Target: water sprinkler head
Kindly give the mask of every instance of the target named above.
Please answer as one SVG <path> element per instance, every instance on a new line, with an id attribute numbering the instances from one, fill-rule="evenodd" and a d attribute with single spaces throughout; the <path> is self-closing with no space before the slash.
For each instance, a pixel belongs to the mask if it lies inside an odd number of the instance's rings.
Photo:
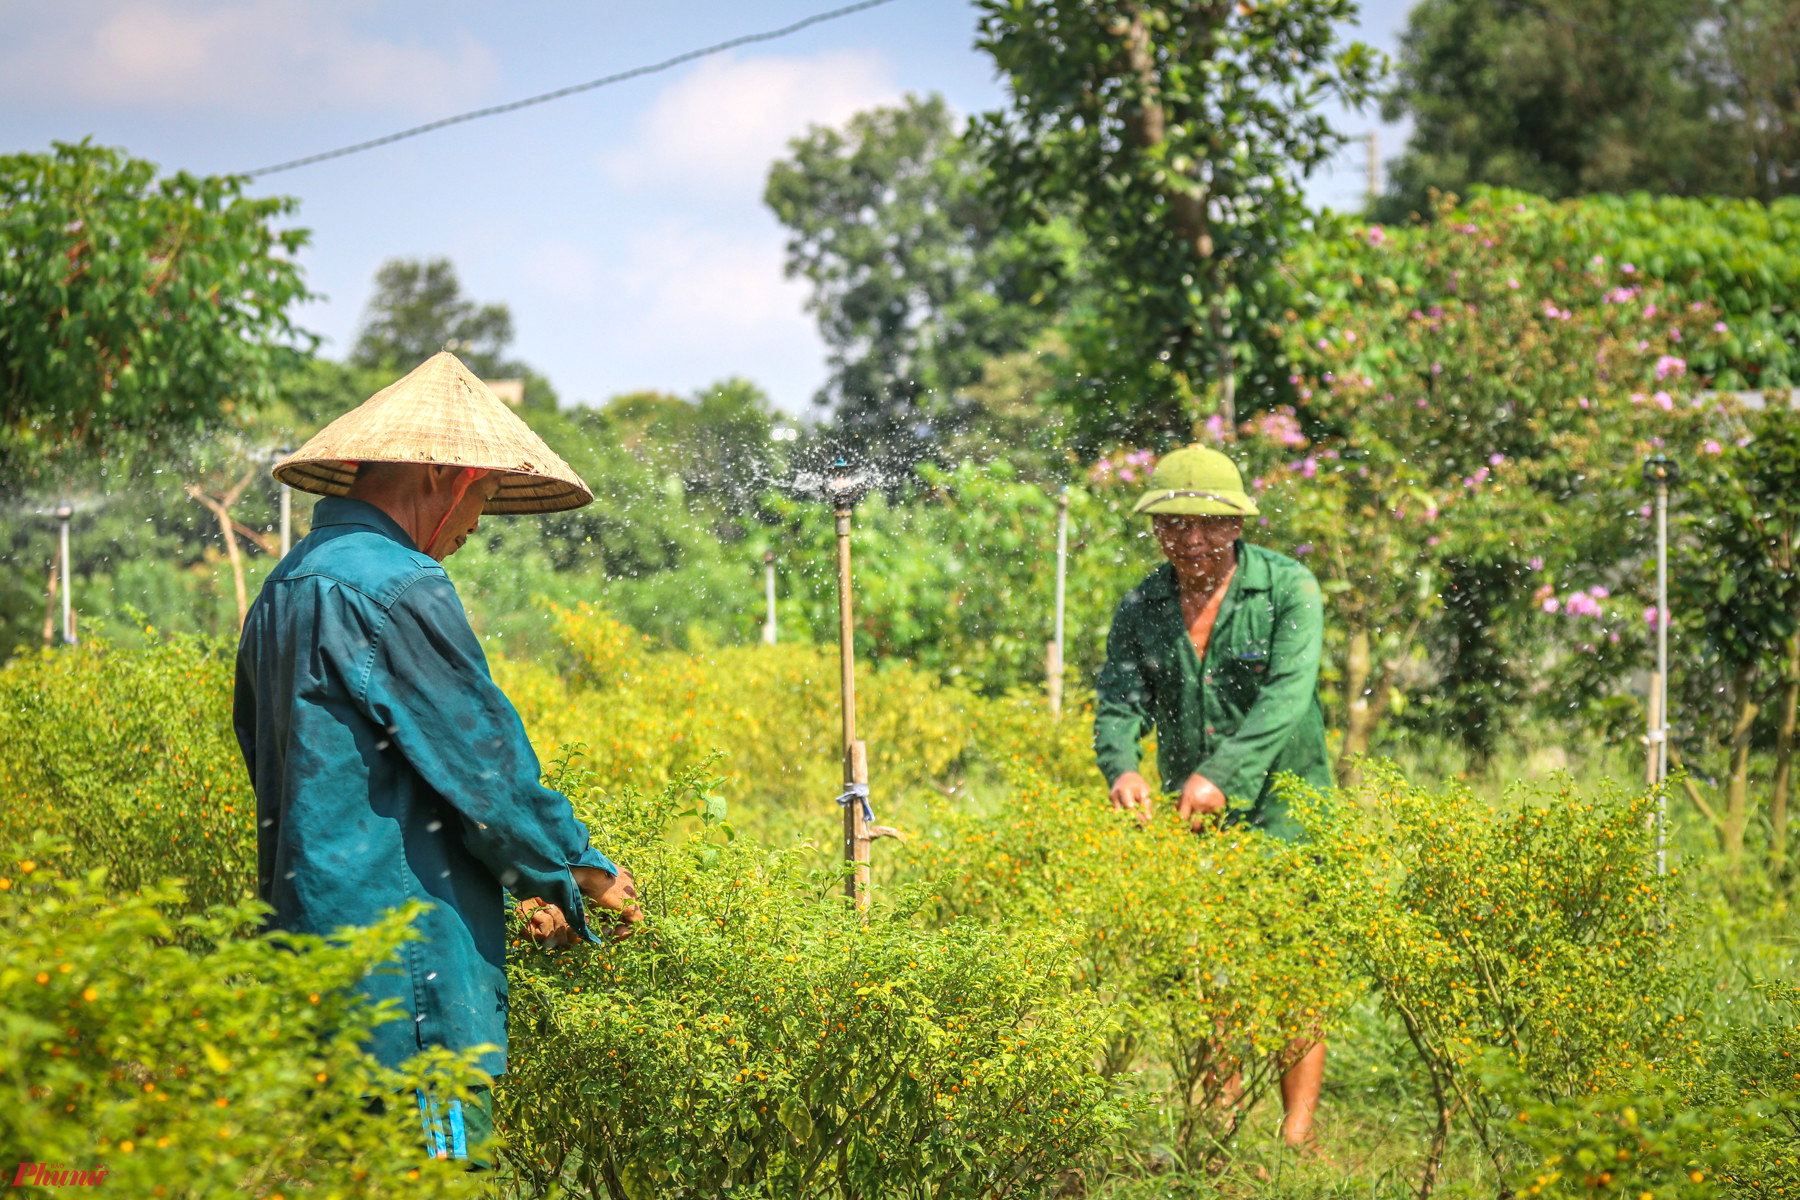
<path id="1" fill-rule="evenodd" d="M 840 510 L 849 509 L 873 487 L 876 481 L 875 473 L 865 468 L 852 468 L 844 457 L 840 457 L 824 472 L 804 471 L 799 473 L 785 487 L 790 493 L 805 498 L 823 500 Z"/>
<path id="2" fill-rule="evenodd" d="M 55 511 L 55 516 L 64 521 L 68 520 L 72 517 L 74 510 L 73 506 L 70 501 L 65 499 L 59 503 Z"/>
<path id="3" fill-rule="evenodd" d="M 1645 459 L 1643 465 L 1643 479 L 1648 484 L 1653 485 L 1663 484 L 1673 486 L 1679 482 L 1680 474 L 1679 468 L 1675 461 L 1662 454 L 1656 454 Z"/>

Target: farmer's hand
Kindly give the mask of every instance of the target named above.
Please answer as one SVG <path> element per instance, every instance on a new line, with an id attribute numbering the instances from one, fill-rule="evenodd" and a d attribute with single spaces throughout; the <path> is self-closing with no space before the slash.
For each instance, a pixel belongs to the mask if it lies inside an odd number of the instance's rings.
<path id="1" fill-rule="evenodd" d="M 1191 828 L 1198 830 L 1211 817 L 1223 812 L 1226 807 L 1226 797 L 1218 787 L 1205 777 L 1197 773 L 1190 776 L 1183 788 L 1177 811 L 1179 817 L 1189 823 Z"/>
<path id="2" fill-rule="evenodd" d="M 572 871 L 583 896 L 600 907 L 618 914 L 613 936 L 622 938 L 630 935 L 633 926 L 641 922 L 643 917 L 634 880 L 628 871 L 621 868 L 616 876 L 596 868 L 575 866 Z"/>
<path id="3" fill-rule="evenodd" d="M 527 933 L 534 943 L 541 945 L 568 946 L 575 942 L 575 935 L 562 908 L 535 897 L 521 901 L 517 907 L 518 914 L 527 923 Z"/>
<path id="4" fill-rule="evenodd" d="M 1133 813 L 1141 824 L 1147 823 L 1152 815 L 1153 805 L 1153 792 L 1147 780 L 1140 773 L 1128 771 L 1117 777 L 1112 786 L 1109 797 L 1113 810 Z"/>

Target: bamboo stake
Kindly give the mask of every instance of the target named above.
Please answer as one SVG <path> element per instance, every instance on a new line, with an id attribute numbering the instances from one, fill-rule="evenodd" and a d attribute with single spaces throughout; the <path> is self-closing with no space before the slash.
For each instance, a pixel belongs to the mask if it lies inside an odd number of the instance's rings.
<path id="1" fill-rule="evenodd" d="M 850 540 L 852 509 L 846 505 L 835 509 L 840 640 L 844 793 L 859 793 L 842 805 L 845 860 L 855 865 L 846 882 L 846 894 L 860 910 L 866 910 L 869 902 L 869 842 L 860 794 L 866 794 L 868 777 L 866 745 L 857 738 L 856 731 L 851 553 Z"/>
<path id="2" fill-rule="evenodd" d="M 1059 493 L 1058 506 L 1054 620 L 1054 637 L 1047 650 L 1047 668 L 1050 710 L 1053 718 L 1060 718 L 1064 678 L 1067 540 L 1069 501 L 1068 489 L 1065 485 Z"/>
<path id="3" fill-rule="evenodd" d="M 43 643 L 47 649 L 53 644 L 55 628 L 55 609 L 59 592 L 59 583 L 58 562 L 53 558 L 49 570 L 46 603 L 43 626 Z"/>

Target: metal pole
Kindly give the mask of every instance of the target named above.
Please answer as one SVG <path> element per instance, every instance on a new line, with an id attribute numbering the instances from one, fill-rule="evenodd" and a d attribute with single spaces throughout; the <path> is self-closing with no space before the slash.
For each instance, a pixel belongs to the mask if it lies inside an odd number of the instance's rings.
<path id="1" fill-rule="evenodd" d="M 71 600 L 72 586 L 71 558 L 69 532 L 69 523 L 72 516 L 72 505 L 66 500 L 59 505 L 57 512 L 60 522 L 59 536 L 62 590 L 61 595 L 61 619 L 63 644 L 75 645 Z"/>
<path id="2" fill-rule="evenodd" d="M 764 557 L 765 573 L 766 619 L 762 629 L 762 637 L 765 644 L 773 645 L 777 643 L 776 586 L 774 561 L 775 557 L 772 550 L 766 552 Z"/>
<path id="3" fill-rule="evenodd" d="M 836 507 L 837 566 L 840 625 L 841 686 L 843 713 L 843 748 L 844 790 L 847 794 L 868 788 L 868 769 L 866 747 L 856 736 L 853 624 L 851 600 L 851 507 Z M 861 799 L 853 799 L 843 805 L 844 858 L 855 865 L 846 882 L 846 894 L 861 911 L 869 905 L 870 859 L 870 834 Z"/>
<path id="4" fill-rule="evenodd" d="M 1049 659 L 1049 704 L 1053 717 L 1060 717 L 1065 657 L 1065 618 L 1067 539 L 1069 500 L 1068 489 L 1066 485 L 1059 492 L 1056 552 L 1054 632 Z"/>
<path id="5" fill-rule="evenodd" d="M 1657 712 L 1660 719 L 1656 742 L 1658 797 L 1657 862 L 1658 875 L 1666 874 L 1667 860 L 1666 844 L 1667 806 L 1666 790 L 1661 787 L 1668 775 L 1668 743 L 1670 728 L 1668 701 L 1668 631 L 1669 627 L 1667 545 L 1668 482 L 1665 475 L 1656 480 L 1657 592 Z"/>

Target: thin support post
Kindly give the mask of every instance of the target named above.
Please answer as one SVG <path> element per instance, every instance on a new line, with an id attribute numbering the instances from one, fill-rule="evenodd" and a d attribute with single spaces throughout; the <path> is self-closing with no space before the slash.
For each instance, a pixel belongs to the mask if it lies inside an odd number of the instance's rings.
<path id="1" fill-rule="evenodd" d="M 1668 704 L 1668 633 L 1670 622 L 1668 591 L 1668 482 L 1661 477 L 1656 482 L 1657 596 L 1657 662 L 1654 686 L 1657 694 L 1654 704 L 1657 727 L 1653 744 L 1656 760 L 1656 782 L 1658 786 L 1658 825 L 1656 839 L 1657 869 L 1659 876 L 1667 872 L 1667 798 L 1664 784 L 1668 776 L 1670 727 Z"/>
<path id="2" fill-rule="evenodd" d="M 54 644 L 55 632 L 55 614 L 59 591 L 59 565 L 57 560 L 53 558 L 49 568 L 42 636 L 43 644 L 47 650 Z"/>
<path id="3" fill-rule="evenodd" d="M 844 791 L 847 795 L 867 787 L 868 777 L 866 748 L 856 735 L 853 621 L 851 586 L 851 508 L 836 508 L 837 576 L 840 623 L 840 641 Z M 845 860 L 856 865 L 846 881 L 846 895 L 862 910 L 868 906 L 868 836 L 860 800 L 854 799 L 842 805 Z"/>
<path id="4" fill-rule="evenodd" d="M 76 640 L 74 629 L 72 607 L 72 575 L 69 525 L 72 514 L 72 507 L 66 501 L 59 507 L 58 514 L 60 519 L 59 536 L 59 548 L 61 583 L 61 626 L 63 645 L 74 645 Z"/>
<path id="5" fill-rule="evenodd" d="M 775 557 L 773 551 L 767 551 L 764 556 L 765 580 L 766 618 L 762 628 L 762 639 L 766 644 L 775 645 L 777 640 Z"/>
<path id="6" fill-rule="evenodd" d="M 1048 671 L 1049 706 L 1053 717 L 1060 717 L 1064 676 L 1067 543 L 1069 500 L 1068 489 L 1066 484 L 1059 493 L 1058 505 L 1053 639 L 1050 644 L 1047 663 Z"/>

